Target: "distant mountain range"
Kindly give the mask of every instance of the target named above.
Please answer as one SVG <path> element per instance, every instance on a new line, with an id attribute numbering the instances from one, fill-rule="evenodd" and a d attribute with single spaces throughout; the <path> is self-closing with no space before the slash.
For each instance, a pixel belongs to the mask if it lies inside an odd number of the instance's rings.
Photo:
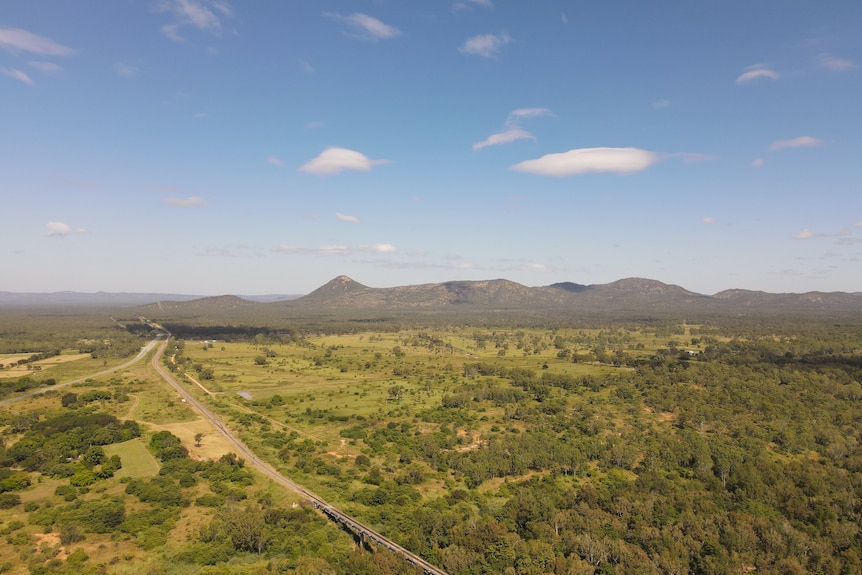
<path id="1" fill-rule="evenodd" d="M 770 294 L 765 292 L 735 289 L 723 291 L 711 296 L 696 293 L 678 286 L 642 278 L 628 278 L 605 284 L 584 285 L 570 282 L 558 283 L 541 287 L 529 287 L 504 279 L 481 281 L 458 281 L 387 288 L 369 288 L 345 276 L 339 276 L 307 295 L 284 303 L 288 307 L 376 309 L 403 309 L 442 308 L 458 306 L 503 310 L 553 309 L 573 309 L 592 310 L 607 309 L 638 310 L 683 308 L 714 309 L 736 309 L 845 310 L 862 314 L 862 293 L 822 292 Z"/>
<path id="2" fill-rule="evenodd" d="M 372 288 L 359 283 L 346 276 L 339 276 L 307 295 L 226 296 L 206 297 L 190 295 L 145 293 L 88 293 L 66 292 L 35 294 L 0 292 L 0 307 L 136 307 L 146 314 L 192 316 L 210 315 L 231 317 L 264 315 L 270 313 L 290 315 L 310 313 L 359 313 L 365 315 L 390 311 L 511 312 L 574 312 L 578 313 L 696 311 L 723 313 L 767 313 L 798 312 L 834 315 L 848 314 L 862 316 L 862 293 L 831 292 L 773 293 L 736 289 L 723 291 L 712 296 L 695 293 L 678 286 L 642 278 L 628 278 L 605 284 L 585 285 L 567 282 L 538 287 L 529 287 L 504 279 L 473 281 L 455 281 L 384 288 Z"/>
<path id="3" fill-rule="evenodd" d="M 0 307 L 128 307 L 145 305 L 157 302 L 184 302 L 205 299 L 205 296 L 184 294 L 145 293 L 137 293 L 125 292 L 119 293 L 101 292 L 89 293 L 69 291 L 42 293 L 25 293 L 0 291 Z M 287 300 L 299 297 L 301 295 L 274 295 L 241 296 L 245 301 L 264 303 Z"/>

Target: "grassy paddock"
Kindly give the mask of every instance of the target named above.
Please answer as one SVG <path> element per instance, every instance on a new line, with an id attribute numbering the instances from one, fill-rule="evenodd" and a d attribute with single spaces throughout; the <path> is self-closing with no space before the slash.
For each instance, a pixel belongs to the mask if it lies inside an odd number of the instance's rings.
<path id="1" fill-rule="evenodd" d="M 121 443 L 108 445 L 104 447 L 105 452 L 108 457 L 115 455 L 120 456 L 122 463 L 122 468 L 114 475 L 119 478 L 126 477 L 148 477 L 155 476 L 158 472 L 160 467 L 158 462 L 146 447 L 142 439 L 138 438 Z"/>

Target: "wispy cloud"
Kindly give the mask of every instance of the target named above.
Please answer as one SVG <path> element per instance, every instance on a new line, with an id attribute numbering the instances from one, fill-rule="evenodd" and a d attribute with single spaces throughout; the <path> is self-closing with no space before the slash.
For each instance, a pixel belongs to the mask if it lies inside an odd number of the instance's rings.
<path id="1" fill-rule="evenodd" d="M 522 108 L 514 110 L 510 112 L 505 122 L 506 129 L 501 132 L 493 134 L 482 141 L 473 144 L 473 150 L 479 150 L 489 146 L 509 143 L 523 139 L 528 139 L 535 140 L 535 137 L 529 132 L 520 127 L 520 123 L 524 120 L 545 116 L 553 116 L 554 114 L 546 108 L 535 107 L 533 108 Z"/>
<path id="2" fill-rule="evenodd" d="M 344 170 L 368 171 L 374 166 L 388 163 L 389 160 L 381 159 L 373 160 L 361 153 L 353 150 L 336 147 L 330 147 L 325 150 L 318 156 L 300 167 L 299 170 L 308 173 L 319 175 L 337 174 Z"/>
<path id="3" fill-rule="evenodd" d="M 706 216 L 701 219 L 702 223 L 710 225 L 716 223 L 716 221 L 713 217 L 707 216 Z"/>
<path id="4" fill-rule="evenodd" d="M 120 76 L 125 77 L 131 77 L 135 76 L 139 73 L 139 69 L 135 66 L 120 62 L 116 62 L 113 67 L 114 71 Z"/>
<path id="5" fill-rule="evenodd" d="M 49 74 L 61 72 L 63 69 L 61 66 L 53 62 L 43 61 L 31 61 L 27 63 L 32 67 L 44 73 L 49 73 Z"/>
<path id="6" fill-rule="evenodd" d="M 452 9 L 455 13 L 463 10 L 469 9 L 475 6 L 478 6 L 489 9 L 493 8 L 493 4 L 492 0 L 467 0 L 464 2 L 457 2 L 453 4 Z"/>
<path id="7" fill-rule="evenodd" d="M 233 12 L 228 2 L 221 0 L 161 0 L 157 6 L 158 11 L 170 13 L 173 17 L 173 22 L 161 26 L 161 31 L 170 39 L 176 41 L 183 41 L 184 39 L 180 33 L 180 27 L 189 26 L 208 33 L 220 34 L 223 28 L 222 19 L 233 17 Z"/>
<path id="8" fill-rule="evenodd" d="M 186 198 L 176 197 L 169 197 L 163 198 L 163 202 L 174 207 L 187 208 L 198 208 L 206 206 L 207 202 L 204 198 L 197 196 L 184 197 Z"/>
<path id="9" fill-rule="evenodd" d="M 774 151 L 791 148 L 816 147 L 823 145 L 823 140 L 809 136 L 802 136 L 788 140 L 778 140 L 769 145 L 769 151 Z"/>
<path id="10" fill-rule="evenodd" d="M 273 165 L 280 167 L 284 166 L 284 162 L 279 158 L 275 156 L 268 156 L 266 159 L 267 162 Z"/>
<path id="11" fill-rule="evenodd" d="M 576 149 L 561 153 L 549 154 L 536 159 L 524 161 L 514 165 L 509 169 L 522 172 L 548 176 L 563 177 L 588 173 L 611 172 L 626 174 L 642 171 L 661 160 L 662 155 L 654 152 L 633 148 L 619 148 L 601 147 Z"/>
<path id="12" fill-rule="evenodd" d="M 510 143 L 522 139 L 528 139 L 535 140 L 535 137 L 528 131 L 518 128 L 513 128 L 500 133 L 494 134 L 482 141 L 473 144 L 473 150 L 479 150 L 489 146 Z"/>
<path id="13" fill-rule="evenodd" d="M 531 108 L 522 108 L 514 110 L 508 115 L 506 122 L 506 126 L 518 126 L 522 120 L 535 118 L 545 116 L 555 116 L 552 112 L 546 108 L 536 107 Z"/>
<path id="14" fill-rule="evenodd" d="M 374 42 L 382 40 L 395 38 L 403 34 L 398 28 L 386 24 L 378 19 L 363 13 L 355 13 L 347 16 L 335 13 L 325 12 L 324 16 L 348 25 L 352 31 L 351 36 L 356 38 Z"/>
<path id="15" fill-rule="evenodd" d="M 506 33 L 499 34 L 487 34 L 474 36 L 468 39 L 459 49 L 461 53 L 489 58 L 496 56 L 502 47 L 511 42 L 512 38 Z"/>
<path id="16" fill-rule="evenodd" d="M 50 221 L 46 224 L 48 237 L 63 237 L 74 234 L 85 234 L 89 232 L 85 229 L 81 228 L 74 229 L 66 223 Z"/>
<path id="17" fill-rule="evenodd" d="M 562 12 L 561 15 L 560 14 L 562 24 L 567 25 L 569 21 L 567 14 L 564 12 Z"/>
<path id="18" fill-rule="evenodd" d="M 0 47 L 11 52 L 28 52 L 48 56 L 71 56 L 75 54 L 75 50 L 55 42 L 47 37 L 40 36 L 23 29 L 17 28 L 10 28 L 0 27 Z"/>
<path id="19" fill-rule="evenodd" d="M 848 59 L 839 58 L 822 52 L 818 57 L 818 59 L 820 66 L 831 71 L 840 72 L 849 70 L 855 68 L 854 62 Z"/>
<path id="20" fill-rule="evenodd" d="M 24 72 L 20 70 L 13 68 L 9 68 L 5 67 L 0 69 L 0 73 L 15 79 L 21 82 L 31 86 L 35 86 L 35 83 L 31 77 Z"/>
<path id="21" fill-rule="evenodd" d="M 736 84 L 745 84 L 755 80 L 764 78 L 774 80 L 776 80 L 780 77 L 778 73 L 768 67 L 764 64 L 756 64 L 745 69 L 747 70 L 736 78 Z"/>
<path id="22" fill-rule="evenodd" d="M 315 68 L 307 61 L 300 58 L 298 61 L 303 70 L 303 72 L 310 75 L 316 72 Z"/>
<path id="23" fill-rule="evenodd" d="M 697 153 L 680 152 L 676 153 L 670 153 L 662 154 L 662 158 L 677 158 L 681 160 L 685 163 L 697 163 L 715 160 L 719 157 L 714 155 Z"/>
<path id="24" fill-rule="evenodd" d="M 760 168 L 765 164 L 765 160 L 762 158 L 758 158 L 754 160 L 753 160 L 751 164 L 753 166 L 751 167 Z"/>
<path id="25" fill-rule="evenodd" d="M 251 247 L 241 244 L 222 247 L 208 246 L 201 255 L 209 257 L 243 258 L 250 258 L 254 257 L 250 251 Z"/>
<path id="26" fill-rule="evenodd" d="M 653 109 L 657 110 L 669 108 L 671 104 L 670 100 L 664 99 L 654 101 L 651 105 Z"/>
<path id="27" fill-rule="evenodd" d="M 806 228 L 792 235 L 793 239 L 797 239 L 801 240 L 810 239 L 823 236 L 823 234 L 816 233 L 807 228 Z"/>
<path id="28" fill-rule="evenodd" d="M 176 24 L 164 24 L 160 29 L 163 34 L 170 39 L 176 42 L 181 42 L 185 40 L 179 33 L 179 26 Z"/>
<path id="29" fill-rule="evenodd" d="M 340 213 L 336 213 L 336 217 L 339 221 L 353 223 L 360 223 L 359 218 L 355 216 L 342 214 Z"/>
<path id="30" fill-rule="evenodd" d="M 363 245 L 352 247 L 345 245 L 328 245 L 315 248 L 301 247 L 286 245 L 281 245 L 272 249 L 272 251 L 280 253 L 295 255 L 326 256 L 351 255 L 361 253 L 390 254 L 398 252 L 395 246 L 389 243 L 375 243 L 377 244 Z"/>

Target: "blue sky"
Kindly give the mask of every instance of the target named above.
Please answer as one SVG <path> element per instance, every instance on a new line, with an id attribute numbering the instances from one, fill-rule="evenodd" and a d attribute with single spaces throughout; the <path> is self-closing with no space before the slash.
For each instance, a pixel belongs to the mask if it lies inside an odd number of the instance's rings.
<path id="1" fill-rule="evenodd" d="M 82 2 L 37 0 L 0 3 L 0 207 L 0 290 L 47 292 L 65 290 L 224 294 L 307 293 L 341 273 L 374 287 L 469 279 L 507 278 L 533 287 L 566 280 L 590 285 L 638 275 L 709 294 L 733 287 L 777 292 L 862 291 L 862 3 L 854 1 L 610 1 L 595 2 L 472 0 L 424 2 L 389 0 L 314 1 L 134 0 Z"/>

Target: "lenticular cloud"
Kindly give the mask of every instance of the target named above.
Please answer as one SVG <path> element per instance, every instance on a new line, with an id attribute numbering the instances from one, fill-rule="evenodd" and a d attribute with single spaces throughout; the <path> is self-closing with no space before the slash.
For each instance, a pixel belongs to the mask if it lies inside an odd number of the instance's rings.
<path id="1" fill-rule="evenodd" d="M 299 170 L 305 172 L 318 175 L 335 174 L 339 173 L 344 170 L 351 170 L 366 171 L 370 170 L 373 166 L 388 163 L 388 160 L 373 160 L 359 152 L 343 148 L 334 147 L 330 147 L 323 152 L 317 157 L 300 167 Z"/>
<path id="2" fill-rule="evenodd" d="M 561 177 L 590 173 L 607 172 L 613 172 L 624 174 L 642 171 L 660 160 L 660 154 L 635 148 L 616 148 L 602 147 L 575 149 L 561 153 L 549 154 L 533 160 L 527 160 L 511 166 L 511 170 L 541 175 Z"/>

